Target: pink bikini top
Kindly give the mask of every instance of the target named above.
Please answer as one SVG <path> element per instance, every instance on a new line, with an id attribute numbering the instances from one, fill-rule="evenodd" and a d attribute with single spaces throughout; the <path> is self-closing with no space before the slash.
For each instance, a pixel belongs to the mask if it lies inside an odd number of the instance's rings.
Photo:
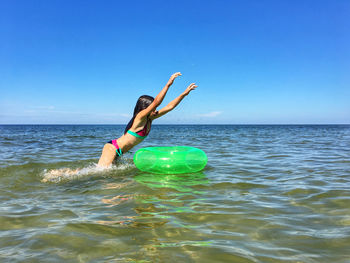
<path id="1" fill-rule="evenodd" d="M 126 132 L 138 138 L 142 138 L 142 139 L 146 138 L 150 131 L 151 126 L 147 124 L 152 123 L 148 121 L 147 122 L 143 129 L 137 132 L 136 133 L 129 130 Z M 148 129 L 149 126 L 149 131 Z"/>

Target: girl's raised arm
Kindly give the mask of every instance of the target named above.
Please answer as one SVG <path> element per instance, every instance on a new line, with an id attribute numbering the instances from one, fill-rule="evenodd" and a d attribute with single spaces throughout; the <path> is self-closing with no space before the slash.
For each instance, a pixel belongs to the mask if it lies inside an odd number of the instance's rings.
<path id="1" fill-rule="evenodd" d="M 153 102 L 145 109 L 139 112 L 137 116 L 137 117 L 141 119 L 144 118 L 157 108 L 162 102 L 169 88 L 177 77 L 183 75 L 179 72 L 172 74 L 169 80 L 162 90 L 160 92 L 155 98 Z"/>
<path id="2" fill-rule="evenodd" d="M 159 110 L 157 114 L 151 117 L 153 119 L 159 118 L 175 108 L 182 100 L 185 97 L 193 90 L 198 87 L 197 86 L 195 83 L 191 83 L 182 94 L 169 103 L 169 104 L 160 110 Z"/>

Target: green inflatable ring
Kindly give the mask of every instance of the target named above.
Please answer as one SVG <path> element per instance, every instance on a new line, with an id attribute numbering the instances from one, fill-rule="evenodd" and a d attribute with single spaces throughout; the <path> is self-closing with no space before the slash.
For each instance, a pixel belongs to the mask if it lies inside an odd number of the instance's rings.
<path id="1" fill-rule="evenodd" d="M 175 146 L 173 147 L 148 147 L 139 149 L 135 154 L 133 158 L 135 164 L 138 169 L 142 171 L 151 173 L 160 174 L 171 174 L 192 173 L 197 172 L 201 170 L 206 166 L 207 162 L 207 157 L 204 151 L 200 149 L 194 147 L 184 146 Z"/>

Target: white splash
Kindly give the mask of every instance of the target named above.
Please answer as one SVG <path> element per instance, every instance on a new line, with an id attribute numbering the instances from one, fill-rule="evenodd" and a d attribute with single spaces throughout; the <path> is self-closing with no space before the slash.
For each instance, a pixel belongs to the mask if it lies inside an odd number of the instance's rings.
<path id="1" fill-rule="evenodd" d="M 113 165 L 106 167 L 97 166 L 97 164 L 90 164 L 89 166 L 82 168 L 78 168 L 74 169 L 70 168 L 64 168 L 48 170 L 46 168 L 43 172 L 41 176 L 42 178 L 41 182 L 47 183 L 51 182 L 52 183 L 57 183 L 63 181 L 69 181 L 88 176 L 110 172 L 116 170 L 123 171 L 134 167 L 134 165 L 130 163 L 120 163 L 117 165 Z"/>

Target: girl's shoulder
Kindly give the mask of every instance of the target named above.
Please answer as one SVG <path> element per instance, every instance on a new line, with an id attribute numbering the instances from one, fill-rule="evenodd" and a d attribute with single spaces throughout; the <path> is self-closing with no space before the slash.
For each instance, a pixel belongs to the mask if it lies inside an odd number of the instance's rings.
<path id="1" fill-rule="evenodd" d="M 136 116 L 133 123 L 131 127 L 133 130 L 137 130 L 141 129 L 145 127 L 150 123 L 153 121 L 147 116 L 144 118 L 139 118 Z"/>

